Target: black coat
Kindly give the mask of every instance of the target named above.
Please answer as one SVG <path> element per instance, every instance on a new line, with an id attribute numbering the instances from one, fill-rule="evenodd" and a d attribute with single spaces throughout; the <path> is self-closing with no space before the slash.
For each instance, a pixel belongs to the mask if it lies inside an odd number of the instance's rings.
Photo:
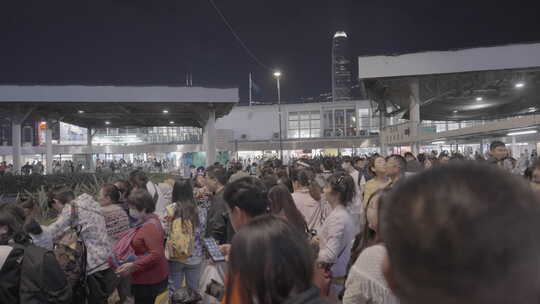
<path id="1" fill-rule="evenodd" d="M 224 244 L 230 244 L 231 241 L 234 234 L 234 230 L 230 221 L 227 210 L 226 203 L 223 197 L 223 190 L 215 194 L 212 200 L 210 207 L 208 211 L 207 220 L 207 226 L 205 236 L 208 237 L 213 237 L 219 245 Z"/>

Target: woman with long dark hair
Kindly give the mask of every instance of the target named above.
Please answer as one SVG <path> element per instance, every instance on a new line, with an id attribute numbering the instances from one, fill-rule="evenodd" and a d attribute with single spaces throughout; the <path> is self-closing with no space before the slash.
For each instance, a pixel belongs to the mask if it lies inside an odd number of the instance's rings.
<path id="1" fill-rule="evenodd" d="M 303 216 L 297 208 L 291 195 L 289 191 L 284 185 L 278 185 L 271 188 L 268 195 L 269 201 L 269 213 L 285 219 L 301 232 L 307 232 L 308 229 L 307 224 Z"/>
<path id="2" fill-rule="evenodd" d="M 162 218 L 168 240 L 166 246 L 166 254 L 169 261 L 169 267 L 170 271 L 169 280 L 169 290 L 171 294 L 182 286 L 182 283 L 185 279 L 188 287 L 197 290 L 201 271 L 202 253 L 202 240 L 206 222 L 206 215 L 204 209 L 198 207 L 195 201 L 193 186 L 190 179 L 179 179 L 174 184 L 172 194 L 172 199 L 173 203 L 166 207 L 166 213 Z M 184 236 L 184 241 L 179 244 L 175 243 L 179 236 Z"/>
<path id="3" fill-rule="evenodd" d="M 313 260 L 310 248 L 304 234 L 300 233 L 286 221 L 273 215 L 265 215 L 252 220 L 239 231 L 233 240 L 229 261 L 229 270 L 224 304 L 266 304 L 289 303 L 318 304 L 327 303 L 319 296 L 319 290 L 311 284 L 311 280 L 313 273 Z"/>
<path id="4" fill-rule="evenodd" d="M 345 304 L 372 303 L 375 304 L 395 304 L 399 303 L 398 299 L 393 295 L 383 275 L 382 267 L 384 259 L 386 255 L 386 248 L 383 243 L 380 233 L 381 221 L 380 211 L 386 202 L 385 198 L 389 192 L 386 188 L 373 193 L 367 204 L 366 213 L 370 213 L 366 216 L 366 224 L 362 233 L 362 238 L 359 242 L 355 241 L 359 245 L 352 250 L 351 259 L 351 267 L 346 281 L 343 302 Z"/>

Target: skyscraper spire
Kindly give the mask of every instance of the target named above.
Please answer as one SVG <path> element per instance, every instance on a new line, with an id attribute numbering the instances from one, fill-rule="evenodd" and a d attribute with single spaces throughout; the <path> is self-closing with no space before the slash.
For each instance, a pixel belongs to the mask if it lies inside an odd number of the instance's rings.
<path id="1" fill-rule="evenodd" d="M 338 31 L 334 34 L 332 48 L 332 92 L 333 102 L 352 100 L 351 90 L 352 86 L 352 80 L 351 61 L 349 55 L 348 34 L 344 31 Z"/>

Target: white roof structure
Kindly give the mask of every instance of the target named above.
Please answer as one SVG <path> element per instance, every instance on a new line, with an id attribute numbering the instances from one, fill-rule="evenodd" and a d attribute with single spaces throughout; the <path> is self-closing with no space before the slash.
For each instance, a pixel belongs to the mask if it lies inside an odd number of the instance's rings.
<path id="1" fill-rule="evenodd" d="M 36 119 L 58 119 L 79 126 L 88 127 L 161 126 L 195 126 L 202 127 L 209 118 L 209 110 L 214 109 L 216 119 L 227 115 L 234 105 L 239 102 L 239 92 L 238 88 L 173 87 L 161 86 L 96 86 L 74 85 L 0 85 L 0 115 L 7 117 L 17 114 L 29 113 Z"/>
<path id="2" fill-rule="evenodd" d="M 97 102 L 124 102 L 135 103 L 142 102 L 146 103 L 153 102 L 163 103 L 174 102 L 209 103 L 239 103 L 239 92 L 237 88 L 228 88 L 224 89 L 218 88 L 192 87 L 143 86 L 95 86 L 73 85 L 60 85 L 56 86 L 40 85 L 31 86 L 25 85 L 0 85 L 0 102 L 53 102 L 57 103 L 82 102 L 88 103 Z"/>
<path id="3" fill-rule="evenodd" d="M 413 76 L 420 75 L 445 74 L 497 70 L 516 69 L 522 69 L 536 67 L 540 67 L 540 43 L 531 43 L 529 44 L 515 44 L 502 46 L 473 48 L 457 50 L 443 51 L 432 51 L 398 55 L 362 56 L 358 57 L 359 75 L 360 79 Z"/>

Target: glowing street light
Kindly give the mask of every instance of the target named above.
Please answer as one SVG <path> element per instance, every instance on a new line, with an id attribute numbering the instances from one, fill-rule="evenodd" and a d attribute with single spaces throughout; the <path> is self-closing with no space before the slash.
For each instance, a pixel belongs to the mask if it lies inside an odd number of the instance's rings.
<path id="1" fill-rule="evenodd" d="M 522 88 L 526 85 L 522 82 L 519 82 L 515 84 L 515 87 L 518 88 Z"/>
<path id="2" fill-rule="evenodd" d="M 281 102 L 280 83 L 280 78 L 282 74 L 280 71 L 276 70 L 273 74 L 276 79 L 277 83 L 278 104 L 278 110 L 279 130 L 279 139 L 280 155 L 280 159 L 283 165 L 283 154 L 282 133 L 282 121 L 281 105 L 280 107 Z"/>
<path id="3" fill-rule="evenodd" d="M 109 125 L 112 123 L 109 121 L 105 121 L 105 125 Z"/>
<path id="4" fill-rule="evenodd" d="M 163 114 L 167 114 L 170 112 L 167 110 L 163 110 L 163 112 L 162 110 Z"/>
<path id="5" fill-rule="evenodd" d="M 481 101 L 484 99 L 482 97 L 478 97 L 477 96 L 476 101 Z"/>

